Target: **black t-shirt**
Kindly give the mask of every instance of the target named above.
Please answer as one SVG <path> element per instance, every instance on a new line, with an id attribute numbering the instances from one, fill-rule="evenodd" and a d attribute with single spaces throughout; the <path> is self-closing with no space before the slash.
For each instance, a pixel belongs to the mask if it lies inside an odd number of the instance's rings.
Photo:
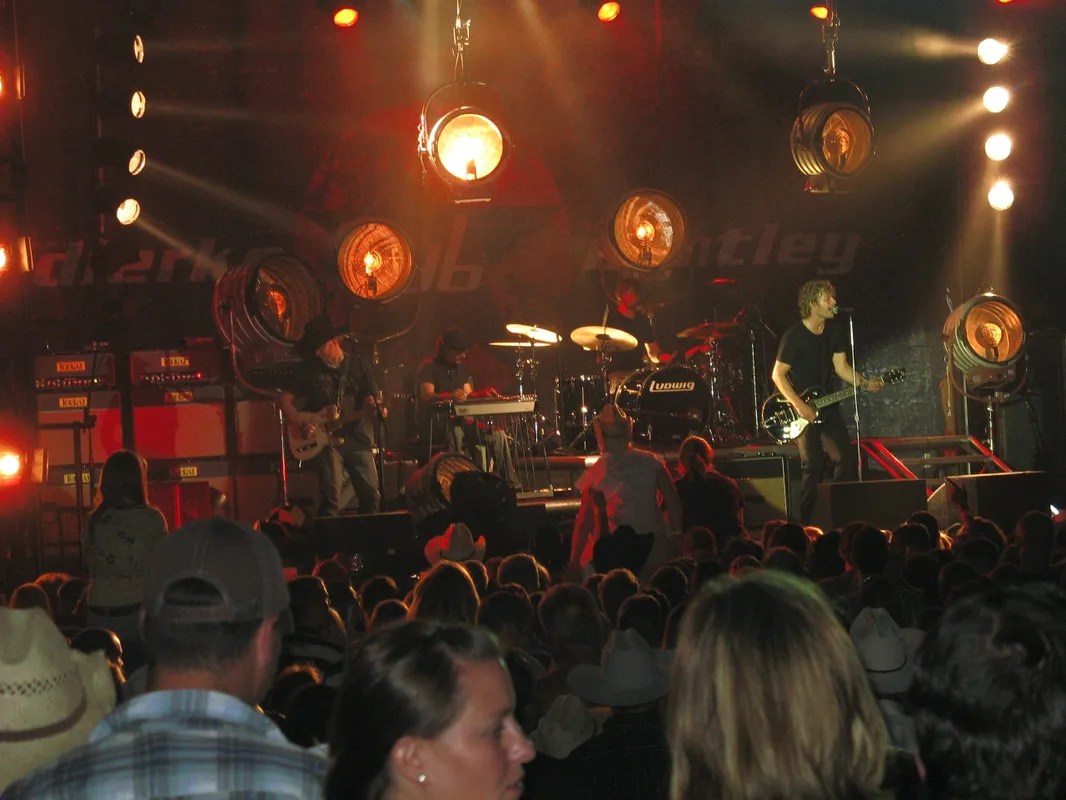
<path id="1" fill-rule="evenodd" d="M 417 373 L 416 386 L 419 391 L 422 383 L 429 383 L 433 385 L 435 394 L 450 393 L 461 388 L 468 383 L 472 384 L 471 375 L 464 361 L 452 366 L 439 357 L 431 357 L 424 360 Z"/>
<path id="2" fill-rule="evenodd" d="M 290 389 L 296 400 L 297 407 L 305 411 L 317 412 L 330 405 L 337 404 L 342 414 L 362 408 L 364 399 L 376 393 L 373 378 L 365 370 L 361 361 L 346 355 L 338 368 L 331 368 L 317 357 L 305 360 L 297 371 Z M 345 426 L 340 430 L 347 438 L 356 437 L 370 442 L 368 426 L 359 421 Z"/>
<path id="3" fill-rule="evenodd" d="M 735 480 L 710 468 L 703 476 L 686 475 L 676 480 L 675 485 L 682 504 L 682 524 L 685 531 L 694 526 L 706 527 L 717 534 L 718 541 L 742 535 L 741 516 L 744 505 L 741 493 Z"/>
<path id="4" fill-rule="evenodd" d="M 846 352 L 846 339 L 842 326 L 834 320 L 827 320 L 822 335 L 813 334 L 801 321 L 790 327 L 781 338 L 777 356 L 777 360 L 791 367 L 788 377 L 793 387 L 801 393 L 810 388 L 828 389 L 830 379 L 834 372 L 832 361 L 834 354 Z"/>

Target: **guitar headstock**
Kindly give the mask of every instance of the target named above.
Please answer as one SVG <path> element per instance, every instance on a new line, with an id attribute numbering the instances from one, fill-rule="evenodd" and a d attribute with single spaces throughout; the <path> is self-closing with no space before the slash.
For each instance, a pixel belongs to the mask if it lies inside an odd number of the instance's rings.
<path id="1" fill-rule="evenodd" d="M 896 369 L 890 370 L 884 373 L 880 376 L 885 385 L 893 384 L 901 382 L 906 378 L 906 368 L 896 368 Z"/>

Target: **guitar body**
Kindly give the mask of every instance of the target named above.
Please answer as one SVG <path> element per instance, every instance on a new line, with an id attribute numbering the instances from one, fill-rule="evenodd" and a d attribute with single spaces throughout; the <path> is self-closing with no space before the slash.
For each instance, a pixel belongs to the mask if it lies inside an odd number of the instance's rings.
<path id="1" fill-rule="evenodd" d="M 313 413 L 324 418 L 322 422 L 314 426 L 314 430 L 308 430 L 306 426 L 291 420 L 287 422 L 287 436 L 291 455 L 299 461 L 308 461 L 314 458 L 327 446 L 338 446 L 344 443 L 344 437 L 338 434 L 342 428 L 363 420 L 364 412 L 363 407 L 357 410 L 347 407 L 344 413 L 338 413 L 336 406 L 331 405 Z"/>
<path id="2" fill-rule="evenodd" d="M 781 393 L 776 393 L 768 398 L 764 403 L 761 413 L 763 427 L 773 440 L 779 444 L 784 444 L 797 438 L 806 428 L 810 423 L 799 415 L 793 407 Z M 800 395 L 804 401 L 813 406 L 813 401 L 824 394 L 820 389 L 808 389 Z"/>
<path id="3" fill-rule="evenodd" d="M 765 431 L 779 444 L 784 444 L 797 438 L 810 423 L 801 417 L 781 393 L 774 393 L 764 403 L 761 411 L 762 425 Z M 848 388 L 828 394 L 817 388 L 810 388 L 800 393 L 802 399 L 817 412 L 822 409 L 854 395 L 853 387 Z M 899 368 L 887 372 L 879 377 L 884 386 L 900 382 L 906 377 L 905 369 Z"/>

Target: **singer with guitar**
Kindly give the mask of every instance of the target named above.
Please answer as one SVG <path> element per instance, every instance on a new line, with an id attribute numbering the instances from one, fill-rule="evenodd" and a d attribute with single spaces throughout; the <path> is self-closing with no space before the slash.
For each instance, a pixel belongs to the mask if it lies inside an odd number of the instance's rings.
<path id="1" fill-rule="evenodd" d="M 339 515 L 344 469 L 348 474 L 357 498 L 359 513 L 371 513 L 378 510 L 380 501 L 377 473 L 373 455 L 370 415 L 377 412 L 373 377 L 360 359 L 346 353 L 341 344 L 343 329 L 337 327 L 324 315 L 309 321 L 296 348 L 303 360 L 290 388 L 280 395 L 278 403 L 289 425 L 290 450 L 296 458 L 306 462 L 315 470 L 319 481 L 320 497 L 319 516 Z"/>
<path id="2" fill-rule="evenodd" d="M 848 385 L 878 392 L 885 384 L 880 378 L 867 379 L 854 370 L 847 360 L 847 337 L 843 328 L 835 319 L 838 309 L 833 285 L 827 280 L 812 280 L 801 286 L 798 301 L 801 319 L 782 335 L 772 373 L 773 383 L 800 417 L 809 423 L 796 438 L 802 469 L 800 516 L 804 525 L 810 521 L 827 456 L 833 467 L 833 481 L 855 480 L 857 472 L 855 458 L 851 451 L 850 438 L 838 405 L 831 405 L 817 412 L 799 393 L 812 388 L 826 390 L 833 373 Z"/>

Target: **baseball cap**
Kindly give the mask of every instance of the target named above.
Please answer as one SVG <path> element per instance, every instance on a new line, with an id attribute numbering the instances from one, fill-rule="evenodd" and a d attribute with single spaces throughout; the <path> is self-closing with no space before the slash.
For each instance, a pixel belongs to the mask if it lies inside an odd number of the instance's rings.
<path id="1" fill-rule="evenodd" d="M 280 616 L 283 632 L 291 632 L 293 627 L 289 606 L 289 596 L 279 553 L 268 537 L 244 525 L 220 518 L 194 521 L 174 531 L 153 549 L 145 581 L 143 604 L 147 618 L 179 624 L 247 622 Z M 198 579 L 212 586 L 223 597 L 221 602 L 209 605 L 189 605 L 167 602 L 166 593 L 179 580 Z"/>

